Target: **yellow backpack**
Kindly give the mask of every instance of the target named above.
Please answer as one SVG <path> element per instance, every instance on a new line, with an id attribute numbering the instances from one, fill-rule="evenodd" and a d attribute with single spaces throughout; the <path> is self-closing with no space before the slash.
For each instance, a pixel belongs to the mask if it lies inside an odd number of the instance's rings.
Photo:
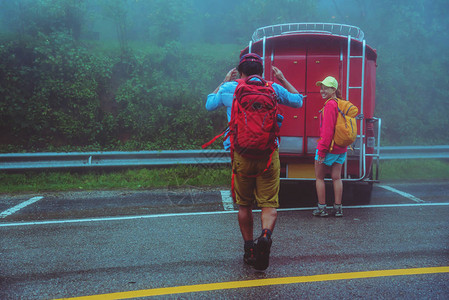
<path id="1" fill-rule="evenodd" d="M 355 141 L 357 137 L 357 125 L 355 117 L 357 116 L 358 112 L 358 108 L 353 104 L 349 101 L 340 99 L 332 99 L 336 101 L 338 105 L 338 115 L 335 127 L 334 137 L 331 144 L 329 151 L 332 151 L 334 143 L 335 144 L 342 147 L 346 147 L 351 145 Z M 328 99 L 325 104 L 326 105 L 327 101 L 332 100 Z"/>

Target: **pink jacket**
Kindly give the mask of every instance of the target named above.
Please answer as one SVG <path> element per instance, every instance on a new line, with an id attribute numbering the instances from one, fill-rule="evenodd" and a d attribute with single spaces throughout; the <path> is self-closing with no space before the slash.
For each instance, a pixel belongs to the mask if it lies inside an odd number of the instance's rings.
<path id="1" fill-rule="evenodd" d="M 335 125 L 337 120 L 338 112 L 338 106 L 337 101 L 329 100 L 324 107 L 320 115 L 320 138 L 317 147 L 319 156 L 324 158 L 329 151 L 334 134 Z M 341 147 L 335 144 L 334 143 L 333 150 L 329 153 L 336 154 L 341 154 L 347 152 L 347 147 Z"/>

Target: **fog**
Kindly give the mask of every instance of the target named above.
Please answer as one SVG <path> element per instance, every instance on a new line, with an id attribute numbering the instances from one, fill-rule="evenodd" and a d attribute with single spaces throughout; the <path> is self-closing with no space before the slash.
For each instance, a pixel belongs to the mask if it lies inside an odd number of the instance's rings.
<path id="1" fill-rule="evenodd" d="M 448 127 L 448 102 L 445 91 L 449 88 L 448 76 L 449 64 L 449 21 L 445 14 L 449 9 L 449 2 L 445 0 L 388 1 L 384 0 L 280 0 L 276 1 L 166 0 L 1 0 L 0 5 L 0 108 L 2 137 L 0 143 L 0 152 L 88 149 L 98 150 L 117 149 L 137 150 L 141 149 L 196 148 L 201 142 L 198 136 L 210 136 L 223 126 L 220 113 L 210 114 L 204 112 L 203 99 L 221 80 L 227 70 L 236 64 L 240 50 L 246 46 L 257 27 L 283 23 L 318 22 L 347 24 L 360 27 L 364 31 L 367 44 L 377 50 L 376 116 L 383 118 L 382 141 L 383 145 L 448 144 L 449 137 L 444 129 Z"/>

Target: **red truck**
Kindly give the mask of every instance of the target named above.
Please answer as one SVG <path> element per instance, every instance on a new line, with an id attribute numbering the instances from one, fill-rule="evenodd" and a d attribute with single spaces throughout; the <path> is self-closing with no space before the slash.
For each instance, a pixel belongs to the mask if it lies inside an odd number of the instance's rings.
<path id="1" fill-rule="evenodd" d="M 343 24 L 321 23 L 293 23 L 268 26 L 260 28 L 255 31 L 249 44 L 241 53 L 258 53 L 263 59 L 265 79 L 275 81 L 272 70 L 272 66 L 278 67 L 293 86 L 302 94 L 306 96 L 303 107 L 296 109 L 280 105 L 284 119 L 281 129 L 280 153 L 281 161 L 281 180 L 293 182 L 314 180 L 314 159 L 319 133 L 319 111 L 325 103 L 320 94 L 320 88 L 316 86 L 316 82 L 332 75 L 339 81 L 343 99 L 349 100 L 359 108 L 357 139 L 348 151 L 347 159 L 343 167 L 342 176 L 345 185 L 345 192 L 357 193 L 355 202 L 369 202 L 373 182 L 378 181 L 381 119 L 374 117 L 375 99 L 376 65 L 377 52 L 366 44 L 363 31 L 357 27 Z M 346 186 L 352 186 L 348 190 Z"/>

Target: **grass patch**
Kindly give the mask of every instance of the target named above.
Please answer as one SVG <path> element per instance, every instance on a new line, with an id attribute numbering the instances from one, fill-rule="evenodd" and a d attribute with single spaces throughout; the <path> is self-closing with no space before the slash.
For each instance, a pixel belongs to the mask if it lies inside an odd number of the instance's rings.
<path id="1" fill-rule="evenodd" d="M 178 166 L 173 168 L 159 169 L 147 169 L 143 168 L 139 169 L 120 170 L 73 171 L 48 171 L 42 172 L 34 171 L 30 171 L 18 174 L 6 173 L 4 172 L 0 173 L 0 180 L 2 183 L 0 187 L 0 193 L 16 193 L 58 191 L 89 190 L 105 190 L 126 189 L 133 190 L 172 187 L 196 186 L 201 187 L 226 186 L 230 185 L 231 171 L 229 167 L 212 168 L 189 166 Z"/>
<path id="2" fill-rule="evenodd" d="M 138 169 L 118 170 L 68 171 L 29 171 L 22 173 L 10 173 L 4 172 L 0 173 L 0 193 L 33 193 L 51 191 L 96 190 L 132 190 L 190 186 L 205 187 L 230 187 L 231 170 L 228 166 L 218 167 L 178 166 L 171 168 L 150 169 L 142 168 Z M 382 161 L 380 165 L 380 181 L 397 180 L 449 180 L 449 160 L 428 160 L 420 159 L 418 160 L 400 160 Z"/>
<path id="3" fill-rule="evenodd" d="M 412 160 L 391 160 L 381 161 L 380 166 L 380 175 L 379 177 L 381 181 L 386 180 L 430 180 L 441 179 L 445 180 L 449 179 L 449 160 L 427 159 L 414 159 Z"/>

